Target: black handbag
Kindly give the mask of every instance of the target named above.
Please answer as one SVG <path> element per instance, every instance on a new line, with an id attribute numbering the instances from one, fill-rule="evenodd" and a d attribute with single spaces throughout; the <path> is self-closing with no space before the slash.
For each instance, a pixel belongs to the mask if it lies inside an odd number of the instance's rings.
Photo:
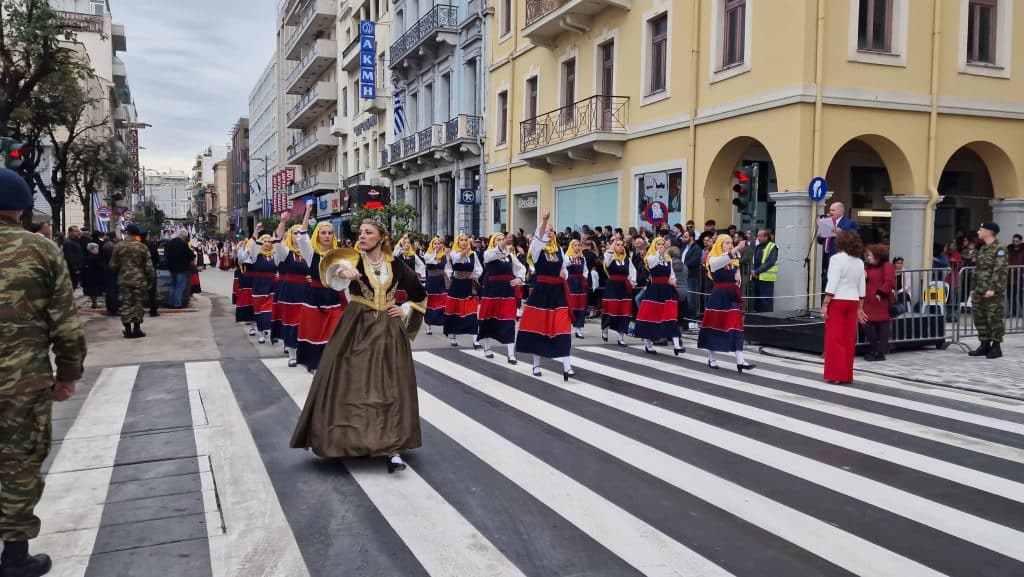
<path id="1" fill-rule="evenodd" d="M 897 317 L 907 313 L 908 309 L 906 304 L 901 302 L 897 299 L 895 294 L 892 294 L 890 298 L 890 302 L 888 310 L 890 317 Z"/>

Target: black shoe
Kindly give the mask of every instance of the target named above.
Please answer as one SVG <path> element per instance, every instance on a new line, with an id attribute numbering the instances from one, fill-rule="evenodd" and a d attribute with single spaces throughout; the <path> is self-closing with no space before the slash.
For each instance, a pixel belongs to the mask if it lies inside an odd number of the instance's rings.
<path id="1" fill-rule="evenodd" d="M 876 361 L 883 361 L 887 360 L 885 355 L 880 353 L 876 353 L 875 358 Z"/>
<path id="2" fill-rule="evenodd" d="M 623 340 L 621 339 L 617 341 L 617 344 L 622 347 L 628 347 L 627 343 Z"/>
<path id="3" fill-rule="evenodd" d="M 132 334 L 133 338 L 141 338 L 147 336 L 141 329 L 141 323 L 133 323 Z"/>
<path id="4" fill-rule="evenodd" d="M 473 342 L 473 348 L 474 350 L 478 350 L 481 346 L 478 342 Z"/>
<path id="5" fill-rule="evenodd" d="M 271 345 L 275 345 L 278 343 L 278 339 L 276 338 L 271 337 L 270 342 Z"/>
<path id="6" fill-rule="evenodd" d="M 563 380 L 567 382 L 568 381 L 570 377 L 572 377 L 576 376 L 576 373 L 572 370 L 567 371 L 563 371 Z"/>
<path id="7" fill-rule="evenodd" d="M 659 352 L 654 348 L 649 348 L 645 346 L 644 348 L 644 352 L 650 354 L 656 354 Z"/>
<path id="8" fill-rule="evenodd" d="M 52 562 L 49 556 L 45 554 L 28 555 L 27 548 L 27 542 L 5 542 L 5 549 L 3 555 L 0 559 L 0 577 L 39 577 L 49 572 L 52 567 Z M 16 547 L 20 551 L 13 551 Z"/>
<path id="9" fill-rule="evenodd" d="M 161 316 L 159 312 L 156 310 L 151 310 L 149 314 L 150 317 L 157 317 Z"/>
<path id="10" fill-rule="evenodd" d="M 673 351 L 676 357 L 677 356 L 678 356 L 686 351 L 685 347 L 682 347 L 678 348 L 674 348 Z"/>
<path id="11" fill-rule="evenodd" d="M 507 357 L 507 360 L 508 364 L 512 365 L 516 365 L 518 362 L 518 360 L 514 357 Z"/>
<path id="12" fill-rule="evenodd" d="M 708 367 L 711 369 L 715 369 L 715 370 L 719 369 L 719 364 L 718 366 L 717 361 L 713 361 L 710 359 L 708 359 Z"/>
<path id="13" fill-rule="evenodd" d="M 484 356 L 489 359 L 494 357 L 493 351 L 489 349 L 485 349 L 487 350 L 484 350 Z"/>
<path id="14" fill-rule="evenodd" d="M 297 365 L 297 360 L 295 359 L 289 359 L 287 364 L 289 368 L 290 367 L 296 367 Z"/>
<path id="15" fill-rule="evenodd" d="M 983 356 L 987 356 L 991 349 L 991 345 L 989 341 L 982 341 L 980 346 L 976 349 L 968 353 L 968 355 L 974 357 Z"/>
<path id="16" fill-rule="evenodd" d="M 534 367 L 533 366 L 532 371 L 533 376 L 539 377 L 542 376 L 541 368 L 539 367 Z"/>
<path id="17" fill-rule="evenodd" d="M 863 360 L 869 362 L 873 362 L 879 360 L 876 354 L 874 353 L 868 353 L 864 355 Z"/>
<path id="18" fill-rule="evenodd" d="M 748 362 L 745 362 L 741 364 L 737 363 L 737 370 L 740 374 L 745 370 L 749 371 L 755 368 L 756 364 Z"/>
<path id="19" fill-rule="evenodd" d="M 130 323 L 123 323 L 123 334 L 124 338 L 135 338 L 133 334 L 132 328 Z"/>
<path id="20" fill-rule="evenodd" d="M 406 470 L 407 466 L 403 461 L 399 460 L 398 462 L 392 461 L 390 457 L 387 462 L 387 468 L 388 474 L 392 474 L 397 471 L 402 471 Z"/>
<path id="21" fill-rule="evenodd" d="M 603 330 L 601 334 L 601 337 L 604 342 L 608 342 L 608 334 L 607 330 Z"/>
<path id="22" fill-rule="evenodd" d="M 996 359 L 1002 357 L 1001 345 L 1000 342 L 993 342 L 990 349 L 986 355 L 986 358 L 991 359 Z"/>

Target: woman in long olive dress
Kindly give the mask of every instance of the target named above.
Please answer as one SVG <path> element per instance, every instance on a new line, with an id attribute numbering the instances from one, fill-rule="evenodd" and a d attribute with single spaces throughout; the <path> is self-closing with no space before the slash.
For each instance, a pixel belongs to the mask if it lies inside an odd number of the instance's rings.
<path id="1" fill-rule="evenodd" d="M 415 372 L 410 341 L 420 328 L 427 294 L 416 275 L 399 259 L 394 259 L 384 224 L 367 220 L 360 225 L 358 244 L 359 256 L 354 267 L 344 260 L 327 265 L 322 281 L 338 291 L 348 288 L 350 297 L 339 323 L 327 344 L 291 442 L 293 448 L 310 448 L 319 456 L 329 458 L 368 456 L 387 456 L 389 473 L 406 468 L 400 453 L 420 446 L 421 436 Z M 401 307 L 394 303 L 397 290 L 406 291 L 408 299 Z"/>

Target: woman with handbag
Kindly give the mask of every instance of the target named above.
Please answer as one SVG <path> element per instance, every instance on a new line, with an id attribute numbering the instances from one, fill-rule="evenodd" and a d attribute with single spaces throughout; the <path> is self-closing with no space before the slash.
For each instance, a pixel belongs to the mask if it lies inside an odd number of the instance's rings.
<path id="1" fill-rule="evenodd" d="M 894 267 L 888 261 L 889 247 L 879 244 L 866 246 L 864 256 L 866 263 L 865 269 L 866 279 L 865 299 L 863 308 L 867 321 L 864 325 L 864 333 L 870 348 L 864 357 L 864 361 L 883 361 L 888 351 L 891 327 L 891 308 L 897 305 L 894 296 L 894 291 L 896 284 Z"/>

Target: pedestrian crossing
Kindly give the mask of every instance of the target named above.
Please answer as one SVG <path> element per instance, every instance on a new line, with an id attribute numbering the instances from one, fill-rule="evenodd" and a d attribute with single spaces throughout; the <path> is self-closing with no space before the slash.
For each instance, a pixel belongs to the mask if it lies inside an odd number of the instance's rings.
<path id="1" fill-rule="evenodd" d="M 187 556 L 198 568 L 189 575 L 374 576 L 780 576 L 1024 576 L 1024 404 L 964 392 L 870 377 L 844 388 L 822 384 L 818 368 L 751 353 L 759 368 L 744 374 L 708 368 L 701 354 L 647 355 L 641 349 L 599 345 L 574 348 L 575 378 L 563 381 L 560 363 L 545 360 L 541 377 L 533 377 L 527 358 L 516 365 L 469 350 L 415 350 L 424 446 L 407 454 L 408 470 L 389 476 L 381 459 L 323 460 L 287 445 L 313 377 L 279 358 L 162 364 L 157 374 L 147 365 L 102 369 L 68 434 L 58 442 L 41 508 L 45 531 L 34 548 L 55 554 L 54 575 L 101 575 L 115 565 L 134 576 Z M 125 468 L 149 466 L 166 453 L 168 462 L 196 461 L 137 497 L 169 502 L 146 519 L 111 516 L 111 498 Z M 167 375 L 166 397 L 179 404 L 175 419 L 154 414 L 154 374 Z M 154 521 L 170 538 L 118 537 L 147 529 Z M 202 534 L 174 528 L 201 519 Z M 181 448 L 168 449 L 183 429 L 189 437 Z M 179 489 L 183 473 L 196 474 L 197 482 Z M 163 424 L 139 430 L 142 418 Z M 199 500 L 189 509 L 170 501 Z M 164 446 L 146 449 L 147 438 Z"/>

